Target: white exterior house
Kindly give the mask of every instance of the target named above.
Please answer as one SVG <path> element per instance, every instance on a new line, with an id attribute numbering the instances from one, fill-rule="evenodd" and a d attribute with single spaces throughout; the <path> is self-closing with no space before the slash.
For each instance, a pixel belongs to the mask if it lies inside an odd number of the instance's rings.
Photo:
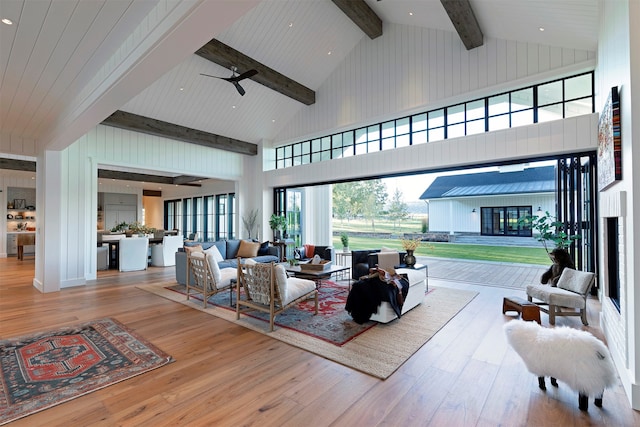
<path id="1" fill-rule="evenodd" d="M 429 231 L 434 232 L 458 233 L 496 236 L 512 236 L 516 237 L 531 236 L 530 232 L 517 226 L 517 217 L 546 212 L 555 212 L 555 193 L 554 166 L 547 166 L 539 168 L 518 171 L 470 173 L 462 175 L 444 176 L 439 177 L 425 190 L 420 199 L 429 203 Z"/>

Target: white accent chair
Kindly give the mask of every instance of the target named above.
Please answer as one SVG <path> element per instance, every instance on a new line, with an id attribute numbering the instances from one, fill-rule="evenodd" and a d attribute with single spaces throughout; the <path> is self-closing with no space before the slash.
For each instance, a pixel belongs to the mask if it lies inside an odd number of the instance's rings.
<path id="1" fill-rule="evenodd" d="M 149 239 L 145 237 L 132 237 L 119 240 L 119 272 L 146 270 L 148 265 L 148 259 Z"/>
<path id="2" fill-rule="evenodd" d="M 231 267 L 220 269 L 217 262 L 212 254 L 206 254 L 202 252 L 195 252 L 187 254 L 187 260 L 188 270 L 192 273 L 195 283 L 187 280 L 186 286 L 187 300 L 189 300 L 192 292 L 201 294 L 203 298 L 203 308 L 207 308 L 207 304 L 209 297 L 231 287 L 232 281 L 236 279 L 236 269 Z"/>
<path id="3" fill-rule="evenodd" d="M 151 265 L 159 267 L 171 266 L 175 266 L 175 254 L 183 244 L 183 240 L 182 236 L 164 236 L 162 243 L 151 246 Z"/>
<path id="4" fill-rule="evenodd" d="M 268 313 L 270 321 L 270 331 L 274 331 L 274 324 L 275 316 L 297 303 L 306 299 L 313 298 L 315 302 L 315 314 L 318 314 L 318 293 L 314 281 L 293 277 L 289 278 L 283 265 L 272 263 L 241 264 L 238 258 L 237 270 L 238 284 L 236 290 L 236 311 L 237 319 L 240 319 L 241 307 L 246 311 L 256 310 Z M 244 289 L 244 296 L 241 295 L 241 288 Z"/>
<path id="5" fill-rule="evenodd" d="M 536 303 L 540 308 L 540 310 L 548 314 L 550 324 L 555 326 L 555 316 L 580 316 L 583 324 L 588 326 L 586 306 L 588 293 L 595 281 L 595 274 L 592 272 L 587 272 L 566 268 L 565 267 L 555 287 L 542 284 L 528 285 L 526 292 L 528 297 L 528 301 Z M 536 302 L 532 300 L 534 298 L 542 302 Z M 548 309 L 543 307 L 548 305 Z M 570 310 L 562 310 L 566 308 Z"/>

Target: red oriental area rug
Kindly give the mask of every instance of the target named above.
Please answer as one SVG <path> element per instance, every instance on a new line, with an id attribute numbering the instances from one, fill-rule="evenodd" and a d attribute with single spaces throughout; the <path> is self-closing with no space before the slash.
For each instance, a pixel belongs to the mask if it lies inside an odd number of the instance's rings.
<path id="1" fill-rule="evenodd" d="M 0 426 L 4 424 L 160 367 L 172 361 L 171 357 L 137 335 L 115 319 L 105 318 L 73 327 L 0 341 Z"/>
<path id="2" fill-rule="evenodd" d="M 350 315 L 344 310 L 348 293 L 347 287 L 339 285 L 332 281 L 324 280 L 319 288 L 319 314 L 314 316 L 314 302 L 310 300 L 301 302 L 278 315 L 275 320 L 275 326 L 285 328 L 314 337 L 338 346 L 342 346 L 364 332 L 374 327 L 378 323 L 371 321 L 361 325 L 354 322 Z M 208 301 L 212 305 L 235 312 L 235 291 L 230 295 L 229 291 L 224 291 L 210 297 Z M 264 321 L 268 325 L 268 314 L 256 311 L 243 312 L 243 316 L 250 316 Z M 181 285 L 174 285 L 166 288 L 175 292 L 186 294 L 186 287 Z M 191 298 L 202 301 L 202 294 L 192 294 Z"/>

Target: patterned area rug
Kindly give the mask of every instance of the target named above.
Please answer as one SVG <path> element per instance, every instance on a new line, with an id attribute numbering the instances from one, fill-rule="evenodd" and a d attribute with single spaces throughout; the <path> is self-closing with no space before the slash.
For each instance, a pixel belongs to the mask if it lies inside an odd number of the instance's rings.
<path id="1" fill-rule="evenodd" d="M 319 310 L 318 315 L 314 315 L 314 304 L 313 300 L 304 301 L 276 316 L 275 323 L 276 327 L 286 328 L 326 341 L 335 345 L 341 346 L 365 331 L 375 326 L 377 322 L 368 322 L 362 325 L 355 323 L 344 309 L 348 292 L 347 288 L 330 281 L 323 281 L 319 291 Z M 224 291 L 209 298 L 208 303 L 235 313 L 235 291 L 231 293 L 231 299 L 229 291 Z M 256 311 L 250 311 L 241 316 L 249 316 L 263 320 L 268 327 L 269 316 L 265 313 Z M 186 287 L 182 285 L 168 286 L 171 291 L 186 295 Z M 202 295 L 192 293 L 190 297 L 202 302 Z"/>
<path id="2" fill-rule="evenodd" d="M 143 339 L 114 319 L 106 318 L 75 326 L 53 331 L 0 341 L 0 426 L 34 413 L 165 365 L 173 359 Z"/>
<path id="3" fill-rule="evenodd" d="M 204 310 L 202 302 L 192 299 L 187 301 L 184 295 L 166 288 L 166 284 L 139 285 L 138 288 L 230 322 L 299 348 L 381 379 L 386 379 L 417 351 L 461 310 L 475 298 L 476 292 L 443 287 L 431 288 L 422 303 L 405 314 L 401 318 L 385 324 L 379 324 L 361 333 L 343 345 L 339 346 L 307 334 L 288 328 L 278 327 L 272 332 L 268 332 L 268 324 L 263 320 L 243 315 L 237 321 L 235 311 L 211 304 Z M 228 308 L 229 300 L 229 293 L 225 292 L 226 303 Z"/>

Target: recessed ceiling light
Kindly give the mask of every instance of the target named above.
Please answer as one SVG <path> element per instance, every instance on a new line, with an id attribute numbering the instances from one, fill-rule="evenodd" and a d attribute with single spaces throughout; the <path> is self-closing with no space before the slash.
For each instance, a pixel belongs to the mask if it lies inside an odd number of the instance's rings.
<path id="1" fill-rule="evenodd" d="M 292 28 L 293 26 L 293 22 L 290 22 L 288 25 L 289 28 Z"/>
<path id="2" fill-rule="evenodd" d="M 413 12 L 409 12 L 409 15 L 412 16 L 413 16 Z"/>
<path id="3" fill-rule="evenodd" d="M 234 105 L 233 104 L 232 109 L 236 109 L 236 105 Z"/>
<path id="4" fill-rule="evenodd" d="M 0 21 L 3 23 L 7 25 L 12 25 L 13 23 L 10 19 L 4 18 Z"/>
<path id="5" fill-rule="evenodd" d="M 275 123 L 277 121 L 274 119 L 272 119 L 272 123 Z"/>
<path id="6" fill-rule="evenodd" d="M 182 91 L 184 90 L 184 87 L 180 87 L 179 90 Z"/>
<path id="7" fill-rule="evenodd" d="M 332 51 L 328 51 L 328 53 L 326 54 L 331 55 L 332 53 Z"/>
<path id="8" fill-rule="evenodd" d="M 545 28 L 543 27 L 539 27 L 539 31 L 542 32 L 546 31 L 545 30 Z"/>

